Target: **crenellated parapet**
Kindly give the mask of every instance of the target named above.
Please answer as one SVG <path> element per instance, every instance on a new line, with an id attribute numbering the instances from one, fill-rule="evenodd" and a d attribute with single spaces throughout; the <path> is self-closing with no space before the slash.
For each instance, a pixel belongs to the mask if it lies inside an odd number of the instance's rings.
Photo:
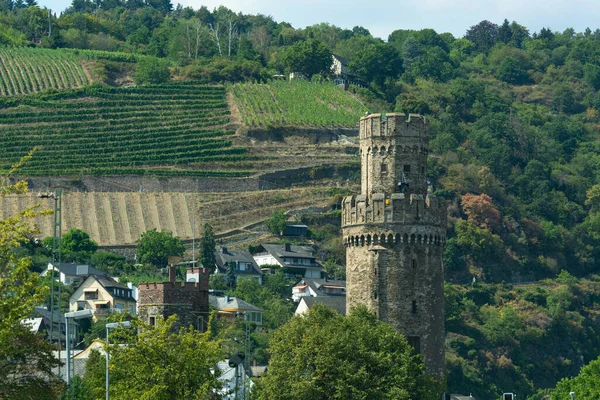
<path id="1" fill-rule="evenodd" d="M 368 200 L 364 195 L 347 196 L 342 201 L 342 228 L 347 229 L 353 226 L 361 226 L 373 224 L 388 226 L 398 225 L 407 226 L 425 226 L 446 228 L 447 215 L 446 210 L 446 201 L 431 195 L 424 196 L 419 194 L 391 193 L 373 193 Z"/>
<path id="2" fill-rule="evenodd" d="M 359 124 L 359 139 L 371 139 L 397 137 L 399 138 L 418 137 L 428 140 L 428 131 L 429 121 L 424 117 L 418 114 L 388 113 L 370 114 L 360 119 Z"/>

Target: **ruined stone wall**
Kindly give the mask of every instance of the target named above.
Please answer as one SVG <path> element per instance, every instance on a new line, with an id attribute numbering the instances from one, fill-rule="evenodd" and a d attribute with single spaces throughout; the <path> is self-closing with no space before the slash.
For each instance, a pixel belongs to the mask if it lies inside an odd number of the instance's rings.
<path id="1" fill-rule="evenodd" d="M 411 115 L 407 118 L 402 114 L 374 114 L 360 120 L 361 194 L 344 198 L 342 205 L 343 240 L 347 250 L 347 309 L 363 304 L 405 335 L 411 344 L 422 354 L 429 373 L 443 380 L 444 376 L 444 308 L 442 255 L 447 223 L 447 207 L 445 202 L 427 193 L 426 171 L 428 130 L 428 122 L 419 115 Z M 398 185 L 403 182 L 409 185 Z"/>

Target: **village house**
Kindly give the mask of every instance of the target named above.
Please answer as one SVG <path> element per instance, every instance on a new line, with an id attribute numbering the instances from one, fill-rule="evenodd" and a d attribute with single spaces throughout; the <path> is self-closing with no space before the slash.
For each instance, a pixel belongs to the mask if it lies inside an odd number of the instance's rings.
<path id="1" fill-rule="evenodd" d="M 345 299 L 346 291 L 346 281 L 340 280 L 305 278 L 297 283 L 292 289 L 292 298 L 296 303 L 303 297 L 325 297 L 334 296 L 338 297 L 342 295 Z"/>
<path id="2" fill-rule="evenodd" d="M 301 314 L 307 311 L 315 304 L 319 303 L 343 315 L 346 313 L 346 281 L 340 280 L 320 279 L 304 278 L 295 285 L 292 289 L 292 298 L 298 305 L 295 314 Z"/>
<path id="3" fill-rule="evenodd" d="M 53 267 L 55 271 L 55 278 L 65 285 L 70 285 L 74 283 L 80 283 L 89 275 L 106 276 L 110 276 L 107 272 L 99 270 L 89 265 L 73 263 L 62 263 L 55 266 L 50 262 L 45 270 L 39 276 L 46 276 L 50 275 Z"/>
<path id="4" fill-rule="evenodd" d="M 321 304 L 332 310 L 344 315 L 346 314 L 346 296 L 332 297 L 315 297 L 307 296 L 301 298 L 295 311 L 295 315 L 300 315 L 306 312 L 316 304 Z"/>
<path id="5" fill-rule="evenodd" d="M 209 297 L 210 305 L 218 311 L 218 315 L 220 318 L 233 319 L 238 318 L 261 326 L 263 322 L 263 309 L 253 305 L 243 300 L 233 297 L 227 296 L 221 297 L 210 295 Z"/>
<path id="6" fill-rule="evenodd" d="M 349 71 L 348 67 L 349 61 L 347 58 L 337 55 L 333 54 L 332 59 L 331 72 L 334 77 L 339 77 L 344 79 L 348 77 Z"/>
<path id="7" fill-rule="evenodd" d="M 108 276 L 88 275 L 82 283 L 78 286 L 70 297 L 69 302 L 69 310 L 74 311 L 87 309 L 92 310 L 94 320 L 105 318 L 110 312 L 122 312 L 127 311 L 133 314 L 136 314 L 136 301 L 133 295 L 133 289 L 120 283 L 114 279 Z"/>
<path id="8" fill-rule="evenodd" d="M 286 243 L 284 244 L 265 244 L 259 245 L 253 254 L 254 259 L 259 267 L 266 266 L 278 266 L 287 276 L 301 276 L 307 278 L 322 278 L 324 274 L 324 269 L 316 260 L 314 253 L 314 249 L 310 246 L 297 246 Z"/>
<path id="9" fill-rule="evenodd" d="M 227 274 L 228 268 L 232 265 L 236 280 L 242 277 L 251 277 L 258 280 L 259 284 L 263 284 L 263 274 L 256 262 L 249 251 L 241 250 L 229 250 L 226 246 L 221 246 L 220 249 L 215 252 L 216 260 L 216 274 Z"/>

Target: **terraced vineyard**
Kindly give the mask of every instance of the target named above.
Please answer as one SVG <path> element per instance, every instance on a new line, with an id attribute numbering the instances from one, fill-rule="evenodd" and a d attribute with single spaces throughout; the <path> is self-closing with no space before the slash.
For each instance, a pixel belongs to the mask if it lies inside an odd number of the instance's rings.
<path id="1" fill-rule="evenodd" d="M 39 92 L 50 88 L 59 89 L 65 89 L 82 87 L 90 83 L 90 78 L 86 74 L 78 56 L 72 52 L 57 50 L 20 47 L 0 47 L 0 95 L 5 96 L 19 95 Z"/>
<path id="2" fill-rule="evenodd" d="M 249 127 L 284 126 L 325 127 L 355 127 L 357 122 L 367 109 L 350 94 L 331 83 L 314 83 L 303 80 L 294 80 L 290 82 L 278 80 L 267 84 L 257 84 L 245 83 L 232 85 L 230 89 L 242 116 L 242 122 Z"/>
<path id="3" fill-rule="evenodd" d="M 6 170 L 22 156 L 35 146 L 42 147 L 19 172 L 25 175 L 136 175 L 141 174 L 191 176 L 246 176 L 248 172 L 236 170 L 204 170 L 199 163 L 218 163 L 248 159 L 245 148 L 232 146 L 230 137 L 235 132 L 229 129 L 229 114 L 224 87 L 181 83 L 164 85 L 124 88 L 96 86 L 49 95 L 42 98 L 23 98 L 18 107 L 0 110 L 0 140 L 3 150 L 0 154 L 0 170 Z"/>
<path id="4" fill-rule="evenodd" d="M 225 232 L 267 219 L 274 210 L 302 208 L 312 206 L 326 205 L 331 197 L 327 187 L 316 187 L 242 193 L 155 193 L 123 192 L 117 193 L 85 192 L 70 192 L 63 195 L 62 231 L 72 228 L 84 229 L 99 245 L 114 245 L 133 244 L 143 232 L 155 228 L 159 230 L 169 230 L 183 239 L 193 238 L 193 219 L 196 218 L 195 235 L 199 236 L 202 225 L 206 222 L 210 223 L 217 232 Z M 41 202 L 34 192 L 24 195 L 4 197 L 0 203 L 0 219 L 13 215 L 26 207 Z M 47 216 L 38 216 L 35 221 L 41 230 L 40 237 L 52 236 L 52 218 Z M 53 203 L 44 203 L 42 207 L 51 208 Z"/>

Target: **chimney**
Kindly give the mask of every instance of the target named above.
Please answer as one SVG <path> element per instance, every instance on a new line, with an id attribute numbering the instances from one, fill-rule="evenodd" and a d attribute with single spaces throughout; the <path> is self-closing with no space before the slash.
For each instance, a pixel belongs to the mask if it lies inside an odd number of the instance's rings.
<path id="1" fill-rule="evenodd" d="M 170 282 L 174 284 L 176 280 L 176 268 L 172 263 L 169 267 L 169 282 Z"/>
<path id="2" fill-rule="evenodd" d="M 284 249 L 286 252 L 290 252 L 291 251 L 291 247 L 290 243 L 285 243 L 284 245 Z"/>

